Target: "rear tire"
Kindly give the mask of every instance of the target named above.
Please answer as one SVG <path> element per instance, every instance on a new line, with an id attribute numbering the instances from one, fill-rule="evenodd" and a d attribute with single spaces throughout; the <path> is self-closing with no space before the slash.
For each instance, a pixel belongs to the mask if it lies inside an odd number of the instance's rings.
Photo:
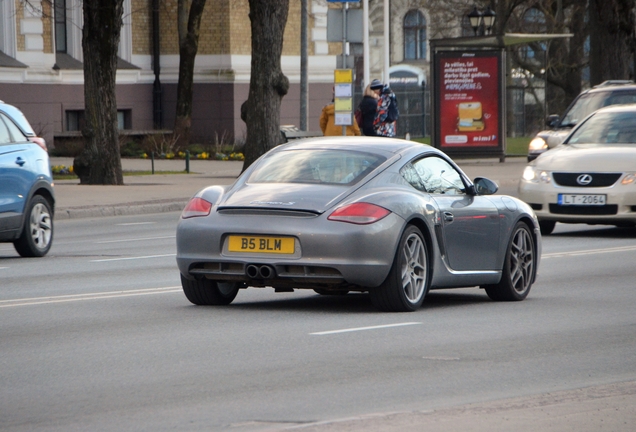
<path id="1" fill-rule="evenodd" d="M 185 295 L 190 302 L 196 305 L 227 305 L 231 303 L 237 295 L 239 288 L 238 283 L 228 282 L 219 282 L 203 278 L 191 280 L 181 275 L 181 281 L 183 290 Z"/>
<path id="2" fill-rule="evenodd" d="M 378 287 L 369 290 L 371 300 L 375 307 L 382 311 L 393 312 L 411 312 L 417 310 L 421 305 L 427 292 L 429 279 L 428 254 L 426 244 L 419 229 L 414 226 L 408 226 L 401 237 L 391 270 L 385 281 Z"/>
<path id="3" fill-rule="evenodd" d="M 556 223 L 555 221 L 539 221 L 540 231 L 542 235 L 550 235 L 553 231 L 555 227 Z"/>
<path id="4" fill-rule="evenodd" d="M 524 222 L 519 222 L 515 227 L 508 245 L 502 273 L 502 277 L 499 283 L 495 285 L 489 285 L 485 287 L 486 292 L 489 298 L 496 301 L 520 301 L 526 298 L 531 288 L 535 272 L 536 260 L 536 247 L 528 227 Z"/>
<path id="5" fill-rule="evenodd" d="M 39 195 L 35 195 L 28 203 L 24 214 L 24 225 L 20 237 L 14 242 L 14 246 L 17 252 L 23 257 L 41 257 L 47 254 L 51 247 L 53 238 L 53 218 L 50 204 L 45 198 Z"/>

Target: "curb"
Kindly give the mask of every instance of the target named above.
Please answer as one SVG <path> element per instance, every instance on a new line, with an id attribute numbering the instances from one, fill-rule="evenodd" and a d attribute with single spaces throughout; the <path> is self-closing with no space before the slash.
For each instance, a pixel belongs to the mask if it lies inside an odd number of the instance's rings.
<path id="1" fill-rule="evenodd" d="M 109 206 L 90 207 L 60 208 L 55 210 L 54 220 L 64 220 L 85 218 L 130 215 L 134 215 L 182 211 L 188 202 L 187 199 L 182 201 L 176 201 L 157 203 L 148 203 L 120 204 Z"/>

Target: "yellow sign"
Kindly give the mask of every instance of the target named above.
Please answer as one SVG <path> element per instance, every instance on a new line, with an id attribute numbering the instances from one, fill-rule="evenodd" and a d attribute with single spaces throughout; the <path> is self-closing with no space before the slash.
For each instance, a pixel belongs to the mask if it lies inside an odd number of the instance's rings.
<path id="1" fill-rule="evenodd" d="M 352 83 L 353 81 L 353 70 L 351 69 L 336 69 L 334 72 L 334 82 L 337 83 Z"/>
<path id="2" fill-rule="evenodd" d="M 336 98 L 334 99 L 335 111 L 352 111 L 352 98 Z"/>

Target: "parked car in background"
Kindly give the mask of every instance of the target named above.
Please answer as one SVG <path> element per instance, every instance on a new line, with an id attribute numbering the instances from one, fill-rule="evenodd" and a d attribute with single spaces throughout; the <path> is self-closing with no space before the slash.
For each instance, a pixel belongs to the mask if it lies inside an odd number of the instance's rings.
<path id="1" fill-rule="evenodd" d="M 194 195 L 182 213 L 177 229 L 177 259 L 184 293 L 190 302 L 199 305 L 225 305 L 232 302 L 242 287 L 273 287 L 277 292 L 311 289 L 322 295 L 368 292 L 373 304 L 382 311 L 413 311 L 420 307 L 429 289 L 482 286 L 491 299 L 499 301 L 518 301 L 526 298 L 535 279 L 541 252 L 541 238 L 537 219 L 530 207 L 516 198 L 496 194 L 497 184 L 485 178 L 470 180 L 450 158 L 435 148 L 411 141 L 374 137 L 330 137 L 299 140 L 275 147 L 251 165 L 231 186 L 209 186 Z"/>
<path id="2" fill-rule="evenodd" d="M 538 217 L 542 234 L 546 235 L 552 233 L 556 222 L 598 224 L 610 224 L 620 226 L 636 226 L 636 104 L 605 107 L 595 112 L 577 126 L 561 145 L 531 162 L 525 169 L 519 185 L 519 197 L 533 208 Z"/>
<path id="3" fill-rule="evenodd" d="M 12 242 L 19 255 L 26 257 L 40 257 L 47 254 L 53 242 L 53 221 L 55 201 L 52 177 L 48 154 L 44 140 L 36 135 L 26 118 L 18 108 L 0 101 L 0 242 Z"/>
<path id="4" fill-rule="evenodd" d="M 636 84 L 632 81 L 606 81 L 601 84 L 582 92 L 568 107 L 562 117 L 550 115 L 545 124 L 551 128 L 540 132 L 530 141 L 528 152 L 528 161 L 532 161 L 546 151 L 555 147 L 563 141 L 577 123 L 599 108 L 612 105 L 621 104 L 636 103 Z"/>

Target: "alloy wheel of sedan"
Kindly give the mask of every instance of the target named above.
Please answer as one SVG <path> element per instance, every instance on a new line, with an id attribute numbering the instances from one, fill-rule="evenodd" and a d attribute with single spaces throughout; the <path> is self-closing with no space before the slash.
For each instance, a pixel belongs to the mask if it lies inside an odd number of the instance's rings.
<path id="1" fill-rule="evenodd" d="M 486 286 L 487 295 L 494 300 L 513 301 L 517 301 L 525 299 L 529 292 L 534 278 L 536 259 L 536 248 L 528 227 L 525 223 L 519 222 L 516 226 L 508 247 L 501 281 L 496 285 Z"/>
<path id="2" fill-rule="evenodd" d="M 405 231 L 401 239 L 393 265 L 387 278 L 381 286 L 370 291 L 371 299 L 375 306 L 382 310 L 389 311 L 413 311 L 420 307 L 428 289 L 428 253 L 426 245 L 418 228 L 410 226 Z"/>

